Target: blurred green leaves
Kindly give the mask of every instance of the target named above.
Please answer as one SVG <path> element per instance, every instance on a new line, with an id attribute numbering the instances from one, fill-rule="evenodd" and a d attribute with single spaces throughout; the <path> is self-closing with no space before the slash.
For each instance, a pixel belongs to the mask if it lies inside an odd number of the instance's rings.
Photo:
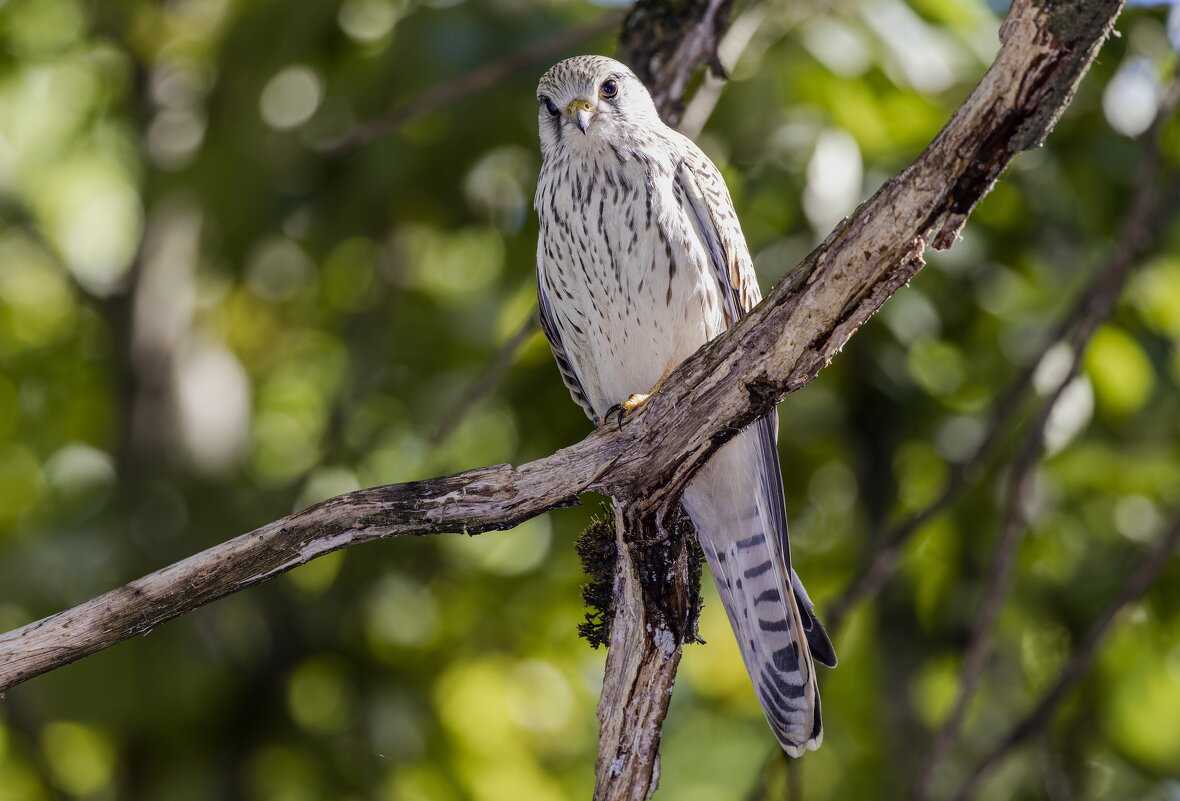
<path id="1" fill-rule="evenodd" d="M 0 275 L 0 323 L 4 329 L 3 344 L 5 357 L 11 357 L 60 344 L 70 334 L 76 323 L 77 310 L 74 291 L 66 277 L 62 275 L 52 257 L 34 243 L 17 234 L 0 240 L 0 259 L 7 267 Z"/>

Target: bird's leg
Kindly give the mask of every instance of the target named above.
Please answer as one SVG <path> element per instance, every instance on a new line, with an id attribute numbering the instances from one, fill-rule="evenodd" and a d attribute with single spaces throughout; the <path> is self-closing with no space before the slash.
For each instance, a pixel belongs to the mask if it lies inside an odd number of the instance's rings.
<path id="1" fill-rule="evenodd" d="M 675 365 L 667 368 L 664 373 L 648 393 L 639 393 L 633 394 L 625 400 L 610 407 L 599 421 L 600 426 L 604 425 L 614 417 L 619 428 L 621 430 L 624 417 L 645 403 L 653 394 L 657 392 L 664 381 L 672 371 Z"/>

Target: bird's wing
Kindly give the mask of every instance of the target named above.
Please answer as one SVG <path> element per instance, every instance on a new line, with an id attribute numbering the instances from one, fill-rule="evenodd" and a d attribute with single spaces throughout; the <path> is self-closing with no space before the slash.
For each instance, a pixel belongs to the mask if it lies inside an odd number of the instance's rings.
<path id="1" fill-rule="evenodd" d="M 546 282 L 540 270 L 537 281 L 539 316 L 541 327 L 549 343 L 563 381 L 575 401 L 592 421 L 596 421 L 596 415 L 587 397 L 585 390 L 576 370 L 573 360 L 563 344 L 560 329 L 545 288 Z"/>
<path id="2" fill-rule="evenodd" d="M 822 741 L 819 698 L 808 653 L 826 665 L 835 665 L 834 649 L 815 616 L 809 599 L 791 568 L 788 533 L 777 447 L 777 412 L 756 421 L 716 455 L 685 494 L 686 505 L 697 526 L 723 600 L 767 718 L 786 750 L 796 756 Z M 706 253 L 720 289 L 729 326 L 761 299 L 753 264 L 724 180 L 711 162 L 689 141 L 685 139 L 684 158 L 676 173 L 677 192 Z M 749 483 L 757 487 L 756 513 L 750 504 Z M 734 476 L 747 475 L 750 482 L 734 481 Z"/>
<path id="3" fill-rule="evenodd" d="M 691 221 L 707 251 L 724 300 L 727 326 L 731 325 L 761 300 L 761 293 L 748 248 L 724 180 L 712 162 L 690 140 L 684 138 L 684 157 L 676 174 L 677 187 L 691 212 Z"/>

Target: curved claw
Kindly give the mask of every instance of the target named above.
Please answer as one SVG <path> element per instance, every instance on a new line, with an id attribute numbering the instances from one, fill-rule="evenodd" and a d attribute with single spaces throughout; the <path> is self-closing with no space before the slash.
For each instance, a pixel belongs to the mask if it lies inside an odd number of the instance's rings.
<path id="1" fill-rule="evenodd" d="M 651 394 L 633 394 L 626 400 L 620 403 L 615 404 L 606 411 L 600 421 L 599 425 L 604 425 L 613 417 L 616 421 L 619 429 L 621 429 L 624 417 L 647 401 Z"/>

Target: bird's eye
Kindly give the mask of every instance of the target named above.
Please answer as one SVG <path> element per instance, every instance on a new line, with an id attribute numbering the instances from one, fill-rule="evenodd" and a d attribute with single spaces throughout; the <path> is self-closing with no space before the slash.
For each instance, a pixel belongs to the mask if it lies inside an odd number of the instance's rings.
<path id="1" fill-rule="evenodd" d="M 551 116 L 556 116 L 559 114 L 559 110 L 552 100 L 548 98 L 544 98 L 544 103 L 546 108 L 548 112 Z"/>
<path id="2" fill-rule="evenodd" d="M 616 96 L 618 92 L 617 82 L 611 78 L 603 83 L 600 89 L 601 96 L 605 98 L 612 98 Z"/>

